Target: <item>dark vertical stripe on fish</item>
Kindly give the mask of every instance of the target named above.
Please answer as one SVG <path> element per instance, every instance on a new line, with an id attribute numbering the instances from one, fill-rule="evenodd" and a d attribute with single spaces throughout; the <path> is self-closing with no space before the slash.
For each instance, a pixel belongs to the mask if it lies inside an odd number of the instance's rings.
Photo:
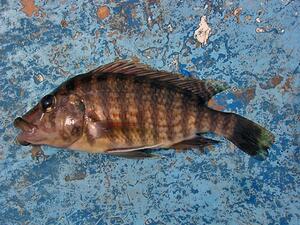
<path id="1" fill-rule="evenodd" d="M 97 76 L 98 92 L 99 93 L 98 98 L 99 105 L 100 105 L 103 112 L 105 122 L 109 123 L 111 120 L 109 112 L 109 101 L 108 99 L 109 95 L 108 91 L 109 91 L 107 83 L 108 78 L 107 75 L 109 74 L 102 74 Z M 110 141 L 112 136 L 113 136 L 111 132 L 107 132 L 107 137 Z"/>
<path id="2" fill-rule="evenodd" d="M 145 93 L 143 88 L 142 88 L 137 92 L 136 90 L 134 93 L 135 98 L 135 102 L 137 109 L 137 121 L 138 131 L 139 137 L 141 144 L 145 144 L 146 142 L 145 122 L 145 113 L 144 108 L 143 97 Z M 139 79 L 135 79 L 135 87 L 139 88 L 142 87 L 142 83 L 137 80 Z"/>
<path id="3" fill-rule="evenodd" d="M 182 112 L 181 115 L 181 123 L 182 133 L 183 137 L 187 137 L 188 135 L 188 122 L 189 110 L 187 106 L 188 98 L 189 97 L 184 94 L 183 94 L 180 101 L 181 101 Z"/>
<path id="4" fill-rule="evenodd" d="M 128 109 L 129 104 L 127 103 L 126 94 L 128 90 L 128 81 L 121 76 L 118 76 L 116 79 L 116 83 L 115 88 L 117 95 L 117 101 L 119 112 L 119 117 L 121 121 L 122 127 L 121 125 L 121 130 L 122 136 L 124 136 L 126 143 L 126 144 L 131 145 L 132 143 L 132 132 L 129 130 L 131 126 L 127 116 L 129 110 Z"/>
<path id="5" fill-rule="evenodd" d="M 100 75 L 102 76 L 98 76 L 97 79 L 99 91 L 99 98 L 100 104 L 102 108 L 105 119 L 110 121 L 109 107 L 108 102 L 109 102 L 108 97 L 109 97 L 107 81 L 108 79 L 106 75 Z"/>
<path id="6" fill-rule="evenodd" d="M 158 122 L 158 112 L 157 114 L 158 108 L 158 104 L 157 106 L 158 100 L 158 94 L 159 92 L 156 86 L 158 84 L 151 83 L 150 86 L 151 101 L 150 102 L 151 108 L 150 106 L 151 114 L 151 118 L 153 126 L 152 132 L 153 134 L 153 142 L 156 144 L 158 144 L 159 131 Z"/>
<path id="7" fill-rule="evenodd" d="M 218 112 L 210 111 L 213 113 L 209 113 L 208 116 L 209 117 L 211 122 L 210 125 L 210 129 L 209 127 L 210 132 L 214 132 L 215 131 L 218 124 L 219 123 L 218 118 Z"/>
<path id="8" fill-rule="evenodd" d="M 198 104 L 196 110 L 196 119 L 195 126 L 199 133 L 200 131 L 201 133 L 202 127 L 202 122 L 204 115 L 203 109 L 201 105 L 200 107 L 200 104 Z"/>
<path id="9" fill-rule="evenodd" d="M 166 102 L 166 106 L 167 116 L 166 114 L 167 120 L 167 136 L 169 141 L 171 141 L 175 138 L 174 131 L 175 127 L 174 126 L 174 122 L 173 124 L 175 114 L 174 112 L 175 92 L 169 89 L 167 91 Z"/>
<path id="10" fill-rule="evenodd" d="M 77 80 L 78 86 L 78 87 L 80 91 L 84 97 L 85 101 L 89 104 L 86 104 L 90 107 L 86 109 L 89 111 L 93 111 L 94 113 L 95 109 L 94 104 L 92 104 L 95 99 L 94 100 L 93 95 L 91 91 L 92 89 L 92 85 L 94 81 L 95 83 L 95 76 L 91 74 L 85 74 L 78 82 Z"/>

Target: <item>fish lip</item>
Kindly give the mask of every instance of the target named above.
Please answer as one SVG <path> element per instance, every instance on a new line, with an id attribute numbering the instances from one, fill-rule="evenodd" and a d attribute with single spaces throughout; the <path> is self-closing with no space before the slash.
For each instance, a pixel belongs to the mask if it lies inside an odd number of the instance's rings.
<path id="1" fill-rule="evenodd" d="M 30 123 L 21 117 L 17 117 L 14 121 L 14 123 L 13 123 L 15 127 L 21 130 L 20 134 L 17 136 L 16 141 L 21 145 L 26 146 L 32 144 L 28 139 L 30 139 L 30 135 L 31 136 L 35 133 L 36 129 L 36 126 Z"/>
<path id="2" fill-rule="evenodd" d="M 26 146 L 30 145 L 35 144 L 34 135 L 35 132 L 34 131 L 32 132 L 21 131 L 16 138 L 16 142 L 21 145 Z"/>
<path id="3" fill-rule="evenodd" d="M 17 117 L 14 121 L 14 123 L 13 123 L 15 127 L 22 130 L 23 131 L 30 132 L 35 127 L 34 125 L 30 123 L 26 120 L 21 117 Z"/>
<path id="4" fill-rule="evenodd" d="M 20 139 L 21 135 L 18 135 L 16 141 L 17 139 L 17 143 L 23 146 L 27 146 L 32 144 L 31 143 L 26 141 L 21 138 Z"/>

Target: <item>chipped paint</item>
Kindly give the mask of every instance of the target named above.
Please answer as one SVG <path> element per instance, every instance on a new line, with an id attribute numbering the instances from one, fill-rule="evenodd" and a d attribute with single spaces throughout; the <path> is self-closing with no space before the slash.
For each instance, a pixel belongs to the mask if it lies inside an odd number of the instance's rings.
<path id="1" fill-rule="evenodd" d="M 216 101 L 215 99 L 210 99 L 208 103 L 208 106 L 213 109 L 217 110 L 222 111 L 226 108 L 225 107 L 224 105 L 219 105 Z"/>
<path id="2" fill-rule="evenodd" d="M 34 76 L 34 80 L 36 84 L 38 84 L 44 81 L 44 78 L 42 74 L 38 74 Z"/>
<path id="3" fill-rule="evenodd" d="M 21 0 L 21 4 L 22 6 L 21 11 L 23 11 L 28 17 L 37 16 L 38 16 L 39 12 L 39 8 L 35 5 L 35 1 L 33 0 Z"/>
<path id="4" fill-rule="evenodd" d="M 237 90 L 233 93 L 237 96 L 236 97 L 240 99 L 247 104 L 252 100 L 254 99 L 255 95 L 255 88 L 248 88 L 244 90 Z"/>
<path id="5" fill-rule="evenodd" d="M 294 91 L 293 90 L 292 84 L 294 79 L 294 78 L 290 76 L 286 79 L 286 80 L 283 86 L 283 90 L 286 92 Z"/>
<path id="6" fill-rule="evenodd" d="M 68 22 L 67 21 L 63 19 L 63 21 L 62 19 L 60 23 L 62 27 L 66 28 L 68 26 Z"/>
<path id="7" fill-rule="evenodd" d="M 208 39 L 211 34 L 211 29 L 208 25 L 206 20 L 206 16 L 202 16 L 200 21 L 198 29 L 194 32 L 194 38 L 199 42 L 201 47 L 207 44 Z"/>
<path id="8" fill-rule="evenodd" d="M 262 33 L 267 32 L 265 31 L 269 28 L 265 27 L 259 27 L 257 28 L 256 29 L 257 34 L 258 33 Z"/>
<path id="9" fill-rule="evenodd" d="M 276 75 L 270 79 L 266 82 L 260 84 L 260 87 L 264 89 L 269 89 L 274 88 L 280 84 L 283 80 L 283 77 L 279 75 Z"/>
<path id="10" fill-rule="evenodd" d="M 106 18 L 110 15 L 110 9 L 106 6 L 102 6 L 98 8 L 97 13 L 98 18 L 102 20 Z"/>
<path id="11" fill-rule="evenodd" d="M 237 23 L 240 23 L 240 15 L 242 11 L 242 7 L 239 7 L 231 11 L 224 16 L 224 19 L 227 19 L 232 16 L 235 17 Z"/>

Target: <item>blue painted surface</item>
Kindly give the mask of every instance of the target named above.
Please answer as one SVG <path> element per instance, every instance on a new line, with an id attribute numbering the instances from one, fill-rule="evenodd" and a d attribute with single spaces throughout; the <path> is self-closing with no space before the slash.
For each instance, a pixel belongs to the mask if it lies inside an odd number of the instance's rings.
<path id="1" fill-rule="evenodd" d="M 299 90 L 300 28 L 299 24 L 300 2 L 291 0 L 271 1 L 253 1 L 249 0 L 231 1 L 174 1 L 160 0 L 138 1 L 76 1 L 34 1 L 40 11 L 31 17 L 25 14 L 21 2 L 1 0 L 0 5 L 0 110 L 1 114 L 0 139 L 0 224 L 295 224 L 300 220 L 299 149 Z M 163 158 L 150 160 L 128 160 L 105 155 L 94 155 L 43 147 L 49 158 L 38 162 L 31 159 L 30 147 L 21 147 L 13 142 L 18 131 L 12 127 L 12 120 L 26 111 L 43 96 L 71 76 L 88 71 L 101 65 L 112 61 L 116 58 L 135 59 L 159 69 L 180 72 L 186 75 L 193 74 L 201 78 L 219 79 L 225 81 L 234 88 L 230 91 L 219 95 L 215 98 L 215 105 L 224 105 L 224 110 L 236 112 L 261 124 L 271 130 L 276 135 L 276 141 L 270 152 L 268 160 L 262 162 L 252 159 L 225 140 L 203 155 L 193 150 L 178 154 L 172 150 L 159 152 Z M 193 36 L 202 15 L 206 15 L 212 32 L 207 45 L 201 48 Z M 104 4 L 110 8 L 110 15 L 104 20 L 97 18 L 97 8 Z M 238 7 L 242 7 L 239 24 L 231 12 Z M 257 33 L 256 28 L 263 28 L 264 32 Z M 67 26 L 60 25 L 62 20 L 67 21 Z M 39 81 L 38 75 L 43 77 L 44 81 Z M 260 17 L 261 23 L 255 20 Z"/>

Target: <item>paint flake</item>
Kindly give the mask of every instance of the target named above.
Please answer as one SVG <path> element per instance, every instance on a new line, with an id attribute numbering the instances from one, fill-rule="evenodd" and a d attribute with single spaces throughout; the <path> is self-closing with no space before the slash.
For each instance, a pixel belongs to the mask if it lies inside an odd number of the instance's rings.
<path id="1" fill-rule="evenodd" d="M 202 16 L 199 24 L 199 28 L 195 31 L 194 36 L 195 39 L 200 43 L 201 47 L 207 44 L 208 39 L 211 33 L 211 29 L 208 25 L 206 20 L 206 16 Z"/>

